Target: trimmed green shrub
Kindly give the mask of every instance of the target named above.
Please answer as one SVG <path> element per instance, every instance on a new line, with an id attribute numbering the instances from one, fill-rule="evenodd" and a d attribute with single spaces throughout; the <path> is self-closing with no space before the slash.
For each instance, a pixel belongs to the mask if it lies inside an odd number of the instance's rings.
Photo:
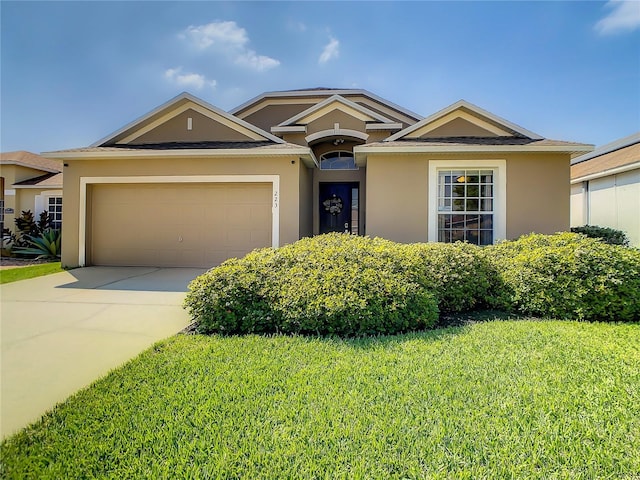
<path id="1" fill-rule="evenodd" d="M 487 260 L 480 247 L 468 243 L 456 242 L 454 243 L 424 243 L 408 245 L 405 252 L 408 270 L 412 276 L 413 280 L 434 293 L 438 300 L 439 309 L 441 313 L 449 313 L 473 310 L 485 306 L 491 295 L 493 281 L 498 278 L 492 263 Z"/>
<path id="2" fill-rule="evenodd" d="M 270 271 L 260 267 L 268 266 L 274 251 L 270 249 L 255 250 L 243 259 L 233 258 L 199 276 L 191 282 L 184 304 L 193 320 L 198 322 L 198 327 L 201 332 L 226 334 L 243 333 L 271 333 L 277 331 L 278 322 L 269 299 L 270 291 L 266 286 L 270 276 Z"/>
<path id="3" fill-rule="evenodd" d="M 587 237 L 599 239 L 608 244 L 616 245 L 629 246 L 629 241 L 626 235 L 623 231 L 607 227 L 584 225 L 585 226 L 573 227 L 571 228 L 571 232 L 586 235 Z"/>
<path id="4" fill-rule="evenodd" d="M 631 321 L 640 319 L 640 251 L 616 245 L 611 245 L 576 233 L 561 233 L 553 235 L 530 234 L 513 241 L 506 241 L 486 249 L 487 257 L 499 273 L 503 290 L 494 299 L 494 307 L 515 310 L 528 315 L 569 319 L 613 321 Z"/>
<path id="5" fill-rule="evenodd" d="M 433 326 L 438 318 L 437 301 L 427 288 L 408 278 L 403 261 L 403 246 L 384 240 L 340 234 L 328 234 L 304 239 L 276 250 L 268 249 L 257 250 L 241 259 L 231 259 L 193 281 L 184 303 L 192 318 L 198 322 L 198 330 L 204 333 L 273 333 L 277 332 L 321 335 L 328 334 L 347 336 L 396 333 Z"/>

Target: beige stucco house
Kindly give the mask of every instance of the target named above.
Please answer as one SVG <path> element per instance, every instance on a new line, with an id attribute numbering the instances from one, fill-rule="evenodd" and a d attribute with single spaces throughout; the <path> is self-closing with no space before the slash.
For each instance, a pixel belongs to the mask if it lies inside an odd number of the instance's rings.
<path id="1" fill-rule="evenodd" d="M 47 157 L 63 161 L 65 212 L 62 262 L 65 266 L 94 265 L 212 266 L 257 247 L 284 245 L 305 236 L 334 231 L 379 236 L 402 242 L 448 241 L 465 240 L 482 245 L 532 232 L 550 233 L 569 228 L 569 169 L 571 157 L 590 151 L 591 145 L 549 140 L 462 100 L 426 118 L 364 90 L 315 89 L 264 93 L 227 113 L 185 92 L 89 147 L 49 153 Z"/>
<path id="2" fill-rule="evenodd" d="M 43 211 L 47 211 L 55 226 L 60 226 L 62 221 L 62 203 L 63 181 L 62 174 L 63 164 L 61 160 L 48 158 L 26 151 L 0 153 L 0 231 L 5 228 L 15 232 L 15 218 L 20 216 L 22 211 L 31 211 L 37 220 L 39 214 Z"/>
<path id="3" fill-rule="evenodd" d="M 631 245 L 640 246 L 640 132 L 602 146 L 590 153 L 575 158 L 571 165 L 571 226 L 593 225 L 609 227 L 621 230 L 627 234 Z"/>

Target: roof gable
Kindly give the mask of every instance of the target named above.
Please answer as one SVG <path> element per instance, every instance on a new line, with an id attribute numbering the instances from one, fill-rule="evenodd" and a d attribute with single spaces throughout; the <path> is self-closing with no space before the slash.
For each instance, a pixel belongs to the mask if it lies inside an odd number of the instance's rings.
<path id="1" fill-rule="evenodd" d="M 149 143 L 219 141 L 269 141 L 277 143 L 284 143 L 281 139 L 213 106 L 190 94 L 185 92 L 115 132 L 93 144 L 92 147 L 101 146 Z"/>
<path id="2" fill-rule="evenodd" d="M 363 106 L 349 100 L 339 95 L 333 95 L 325 100 L 282 122 L 278 126 L 306 125 L 313 121 L 337 110 L 339 110 L 361 121 L 368 122 L 391 123 L 391 120 Z"/>
<path id="3" fill-rule="evenodd" d="M 509 136 L 522 137 L 536 140 L 543 138 L 536 134 L 463 100 L 461 100 L 389 137 L 384 141 L 392 141 L 400 139 L 412 140 L 434 138 L 461 137 L 505 137 Z"/>
<path id="4" fill-rule="evenodd" d="M 422 116 L 386 100 L 365 90 L 357 89 L 336 89 L 317 88 L 312 89 L 266 92 L 231 110 L 230 113 L 266 129 L 270 127 L 279 125 L 305 110 L 323 102 L 327 99 L 335 96 L 339 96 L 372 112 L 389 119 L 393 122 L 400 122 L 405 125 L 410 125 L 423 118 Z M 285 112 L 287 109 L 290 113 L 286 115 L 280 115 L 280 111 Z"/>

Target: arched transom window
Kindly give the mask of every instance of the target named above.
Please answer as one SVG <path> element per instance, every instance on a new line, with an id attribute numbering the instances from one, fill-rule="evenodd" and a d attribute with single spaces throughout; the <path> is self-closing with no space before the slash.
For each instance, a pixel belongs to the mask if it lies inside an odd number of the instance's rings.
<path id="1" fill-rule="evenodd" d="M 336 151 L 323 154 L 320 158 L 320 170 L 357 170 L 358 168 L 355 164 L 355 160 L 352 152 L 344 151 Z"/>

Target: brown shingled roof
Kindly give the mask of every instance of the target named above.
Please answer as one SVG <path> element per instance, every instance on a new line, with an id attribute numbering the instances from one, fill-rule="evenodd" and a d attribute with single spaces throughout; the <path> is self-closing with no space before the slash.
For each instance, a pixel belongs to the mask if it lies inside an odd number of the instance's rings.
<path id="1" fill-rule="evenodd" d="M 19 182 L 12 185 L 15 187 L 27 187 L 31 186 L 44 187 L 62 187 L 63 183 L 63 173 L 47 173 L 47 174 L 37 177 Z"/>
<path id="2" fill-rule="evenodd" d="M 19 165 L 52 173 L 58 173 L 62 171 L 63 165 L 62 161 L 51 159 L 26 151 L 15 151 L 13 152 L 8 152 L 0 153 L 0 164 L 5 165 Z"/>
<path id="3" fill-rule="evenodd" d="M 481 145 L 510 145 L 543 146 L 591 146 L 591 145 L 572 142 L 545 139 L 537 140 L 523 137 L 507 136 L 501 137 L 450 137 L 401 140 L 377 142 L 364 145 L 360 147 L 389 147 L 391 148 L 401 146 L 458 146 Z"/>
<path id="4" fill-rule="evenodd" d="M 224 149 L 235 150 L 255 151 L 268 153 L 271 150 L 296 149 L 304 148 L 299 145 L 288 143 L 279 143 L 255 141 L 247 142 L 175 142 L 134 145 L 119 145 L 100 147 L 85 147 L 56 151 L 45 153 L 53 155 L 71 153 L 92 153 L 125 152 L 156 151 L 183 150 L 220 150 Z"/>
<path id="5" fill-rule="evenodd" d="M 606 153 L 575 164 L 571 166 L 571 180 L 607 171 L 640 162 L 640 143 L 636 143 L 611 152 Z"/>

